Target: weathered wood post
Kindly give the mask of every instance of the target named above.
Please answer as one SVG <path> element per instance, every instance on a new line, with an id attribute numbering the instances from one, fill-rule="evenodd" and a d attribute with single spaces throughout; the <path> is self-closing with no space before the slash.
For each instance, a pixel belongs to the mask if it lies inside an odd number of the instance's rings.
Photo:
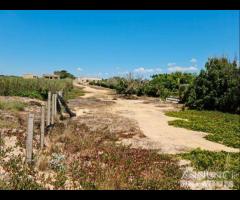
<path id="1" fill-rule="evenodd" d="M 57 113 L 57 94 L 54 94 L 54 116 L 56 119 Z"/>
<path id="2" fill-rule="evenodd" d="M 54 94 L 52 94 L 52 104 L 51 117 L 51 123 L 53 126 L 54 122 L 54 116 L 55 110 L 54 112 L 55 107 L 54 100 Z"/>
<path id="3" fill-rule="evenodd" d="M 70 116 L 70 117 L 74 117 L 77 115 L 71 111 L 67 104 L 61 96 L 59 96 L 59 99 L 62 105 L 65 109 L 66 111 Z"/>
<path id="4" fill-rule="evenodd" d="M 28 119 L 27 135 L 26 144 L 26 163 L 30 163 L 32 160 L 32 151 L 33 135 L 33 126 L 34 114 L 29 114 Z"/>
<path id="5" fill-rule="evenodd" d="M 0 154 L 2 152 L 3 138 L 4 137 L 2 137 L 4 133 L 4 129 L 2 129 L 0 133 Z"/>
<path id="6" fill-rule="evenodd" d="M 63 97 L 63 91 L 60 91 L 58 92 L 59 96 Z"/>
<path id="7" fill-rule="evenodd" d="M 50 123 L 51 117 L 51 93 L 49 90 L 48 94 L 48 98 L 47 111 L 47 126 L 49 126 L 51 122 Z"/>
<path id="8" fill-rule="evenodd" d="M 57 98 L 58 96 L 63 97 L 63 91 L 58 91 Z M 58 97 L 57 100 L 61 106 L 61 102 Z"/>
<path id="9" fill-rule="evenodd" d="M 60 97 L 64 96 L 63 95 L 63 92 L 62 91 L 58 91 L 57 96 L 57 113 L 61 114 L 60 115 L 60 119 L 63 119 L 62 108 L 61 109 L 62 105 L 61 102 L 59 98 Z"/>
<path id="10" fill-rule="evenodd" d="M 41 128 L 40 143 L 40 148 L 41 150 L 44 146 L 44 141 L 45 127 L 45 106 L 42 106 L 41 109 Z"/>

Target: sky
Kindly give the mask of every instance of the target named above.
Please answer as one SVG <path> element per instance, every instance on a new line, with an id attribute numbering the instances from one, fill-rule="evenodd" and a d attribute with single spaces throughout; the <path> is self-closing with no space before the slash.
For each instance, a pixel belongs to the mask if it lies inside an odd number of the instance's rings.
<path id="1" fill-rule="evenodd" d="M 229 59 L 239 58 L 239 11 L 209 11 L 186 11 L 182 10 L 176 11 L 170 10 L 166 11 L 162 10 L 156 11 L 138 10 L 104 10 L 95 11 L 91 10 L 62 10 L 34 11 L 0 10 L 0 74 L 9 75 L 21 75 L 27 73 L 32 73 L 38 75 L 64 69 L 77 76 L 97 76 L 105 78 L 117 75 L 124 75 L 131 72 L 139 76 L 147 77 L 153 74 L 160 73 L 170 73 L 176 71 L 191 72 L 196 73 L 203 68 L 205 63 L 209 57 L 226 55 Z"/>

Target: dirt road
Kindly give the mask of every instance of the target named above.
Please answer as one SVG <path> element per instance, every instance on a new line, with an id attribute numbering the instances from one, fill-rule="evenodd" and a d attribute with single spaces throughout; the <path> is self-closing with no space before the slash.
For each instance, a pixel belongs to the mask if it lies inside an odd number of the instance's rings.
<path id="1" fill-rule="evenodd" d="M 116 113 L 125 117 L 136 120 L 140 128 L 143 132 L 146 137 L 145 138 L 135 137 L 128 139 L 123 139 L 121 142 L 125 144 L 130 144 L 134 147 L 140 147 L 148 149 L 156 149 L 160 151 L 160 152 L 172 154 L 185 152 L 199 147 L 199 148 L 212 151 L 216 151 L 239 152 L 239 150 L 222 145 L 218 143 L 212 142 L 205 139 L 204 137 L 207 133 L 201 132 L 188 130 L 183 128 L 179 128 L 168 125 L 168 121 L 175 119 L 176 118 L 169 117 L 164 114 L 164 111 L 169 110 L 175 109 L 173 105 L 169 104 L 158 103 L 158 104 L 150 102 L 147 103 L 145 99 L 138 100 L 134 100 L 122 99 L 119 98 L 113 101 L 116 103 L 103 109 L 108 112 Z M 86 91 L 86 95 L 81 98 L 97 98 L 103 100 L 113 100 L 112 90 L 92 87 L 85 85 L 83 90 Z M 83 114 L 80 109 L 77 113 L 79 115 Z M 75 83 L 76 86 L 80 86 L 79 85 Z"/>

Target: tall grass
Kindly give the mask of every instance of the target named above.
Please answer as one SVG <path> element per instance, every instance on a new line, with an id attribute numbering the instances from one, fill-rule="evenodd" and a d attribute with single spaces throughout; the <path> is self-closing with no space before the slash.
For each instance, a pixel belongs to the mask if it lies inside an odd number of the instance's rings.
<path id="1" fill-rule="evenodd" d="M 18 101 L 13 101 L 5 100 L 1 101 L 0 99 L 0 110 L 4 110 L 23 111 L 25 106 L 26 106 L 26 104 L 22 102 Z"/>
<path id="2" fill-rule="evenodd" d="M 24 79 L 20 77 L 0 77 L 0 95 L 3 96 L 18 96 L 35 98 L 42 99 L 46 99 L 48 91 L 56 92 L 57 91 L 61 90 L 65 93 L 69 92 L 73 87 L 72 80 L 68 79 L 60 80 L 49 80 L 41 78 L 37 79 Z"/>

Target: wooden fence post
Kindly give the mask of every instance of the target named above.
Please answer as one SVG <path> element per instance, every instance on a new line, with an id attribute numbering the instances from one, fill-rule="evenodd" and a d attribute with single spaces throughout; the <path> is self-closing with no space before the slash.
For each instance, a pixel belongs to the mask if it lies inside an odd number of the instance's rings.
<path id="1" fill-rule="evenodd" d="M 51 115 L 51 123 L 53 126 L 54 122 L 54 110 L 55 106 L 54 101 L 54 94 L 52 94 L 52 108 L 51 112 L 52 110 Z"/>
<path id="2" fill-rule="evenodd" d="M 2 131 L 0 133 L 0 154 L 2 151 L 3 139 L 4 129 L 2 129 Z"/>
<path id="3" fill-rule="evenodd" d="M 54 117 L 58 116 L 57 115 L 57 94 L 54 94 Z"/>
<path id="4" fill-rule="evenodd" d="M 62 91 L 58 91 L 58 92 L 57 96 L 58 97 L 58 96 L 63 97 L 63 92 Z M 61 105 L 61 100 L 60 102 L 59 98 L 56 99 L 58 100 L 56 101 L 60 104 L 58 105 Z"/>
<path id="5" fill-rule="evenodd" d="M 34 114 L 29 114 L 28 121 L 27 133 L 26 146 L 26 162 L 28 163 L 32 161 L 32 151 L 33 135 L 33 126 Z"/>
<path id="6" fill-rule="evenodd" d="M 40 143 L 40 148 L 41 150 L 44 146 L 44 141 L 45 127 L 45 106 L 42 106 L 41 109 L 41 128 Z"/>
<path id="7" fill-rule="evenodd" d="M 48 98 L 47 111 L 47 126 L 51 125 L 50 124 L 51 116 L 51 93 L 49 90 L 48 94 Z"/>
<path id="8" fill-rule="evenodd" d="M 62 109 L 62 105 L 60 99 L 59 98 L 63 96 L 63 95 L 62 91 L 58 91 L 57 96 L 57 113 L 61 114 L 60 115 L 60 119 L 63 119 Z"/>
<path id="9" fill-rule="evenodd" d="M 63 97 L 63 91 L 60 91 L 58 92 L 59 96 Z"/>

